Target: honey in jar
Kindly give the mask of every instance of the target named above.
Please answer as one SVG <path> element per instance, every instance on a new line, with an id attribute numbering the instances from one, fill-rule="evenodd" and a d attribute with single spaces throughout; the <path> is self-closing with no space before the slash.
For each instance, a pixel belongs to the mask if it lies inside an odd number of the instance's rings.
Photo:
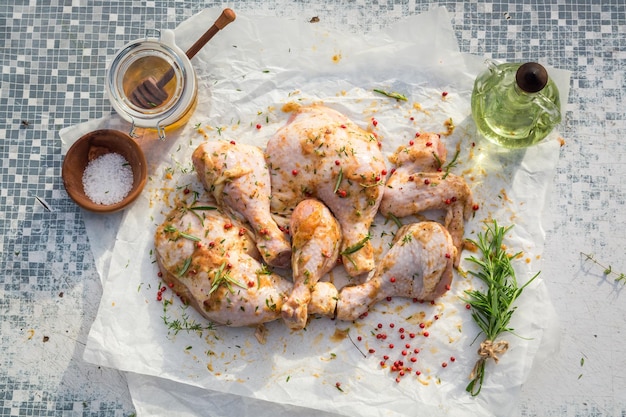
<path id="1" fill-rule="evenodd" d="M 182 126 L 188 121 L 195 108 L 197 101 L 197 83 L 194 70 L 188 57 L 175 43 L 173 31 L 163 30 L 152 37 L 147 34 L 145 38 L 131 42 L 123 47 L 113 59 L 109 67 L 106 82 L 106 89 L 113 107 L 120 116 L 132 124 L 131 131 L 137 127 L 157 130 L 159 137 L 165 139 L 165 132 Z"/>

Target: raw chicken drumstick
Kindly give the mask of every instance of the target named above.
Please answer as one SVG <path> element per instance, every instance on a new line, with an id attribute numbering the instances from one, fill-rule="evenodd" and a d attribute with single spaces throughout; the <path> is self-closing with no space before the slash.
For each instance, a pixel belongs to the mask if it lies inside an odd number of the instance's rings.
<path id="1" fill-rule="evenodd" d="M 290 232 L 292 239 L 292 273 L 294 286 L 292 291 L 282 308 L 282 316 L 286 324 L 293 330 L 303 329 L 306 325 L 308 317 L 307 306 L 311 299 L 311 293 L 319 279 L 334 267 L 338 258 L 341 239 L 341 229 L 335 218 L 325 205 L 318 200 L 308 199 L 299 203 L 291 215 L 290 224 Z"/>
<path id="2" fill-rule="evenodd" d="M 220 140 L 216 141 L 205 142 L 194 151 L 192 158 L 197 174 L 207 191 L 211 193 L 221 207 L 246 220 L 254 230 L 258 248 L 263 258 L 269 265 L 279 267 L 288 267 L 291 255 L 289 241 L 273 219 L 270 212 L 271 182 L 263 153 L 258 147 Z"/>
<path id="3" fill-rule="evenodd" d="M 457 249 L 457 254 L 454 267 L 458 267 L 461 252 L 463 248 L 464 222 L 471 216 L 473 203 L 471 191 L 463 177 L 446 172 L 437 171 L 436 168 L 441 166 L 445 160 L 445 148 L 441 144 L 437 134 L 421 134 L 419 142 L 409 147 L 400 147 L 390 159 L 397 164 L 395 171 L 388 179 L 380 207 L 380 213 L 386 217 L 392 215 L 399 218 L 434 209 L 446 211 L 444 224 L 450 233 Z"/>
<path id="4" fill-rule="evenodd" d="M 300 108 L 292 114 L 286 125 L 280 128 L 270 139 L 267 145 L 266 156 L 270 169 L 272 185 L 271 207 L 273 212 L 287 215 L 304 199 L 316 197 L 326 204 L 340 224 L 343 237 L 340 252 L 344 266 L 350 276 L 356 276 L 374 269 L 374 252 L 369 239 L 369 229 L 378 209 L 383 194 L 385 173 L 385 161 L 374 135 L 363 130 L 339 112 L 323 106 L 309 106 Z"/>
<path id="5" fill-rule="evenodd" d="M 184 302 L 188 303 L 207 319 L 215 323 L 234 327 L 257 325 L 280 318 L 282 306 L 293 286 L 291 282 L 270 271 L 261 261 L 250 232 L 241 224 L 217 210 L 210 210 L 212 202 L 198 201 L 191 207 L 176 207 L 157 229 L 155 236 L 156 257 L 163 279 Z M 319 314 L 334 317 L 337 289 L 327 287 L 326 283 L 319 283 L 313 290 L 308 310 L 312 314 Z"/>
<path id="6" fill-rule="evenodd" d="M 447 230 L 437 222 L 427 221 L 403 226 L 398 232 L 391 247 L 377 267 L 374 275 L 363 284 L 345 287 L 340 291 L 337 306 L 337 319 L 350 321 L 358 319 L 374 304 L 388 297 L 399 296 L 427 300 L 433 300 L 448 291 L 453 275 L 453 260 L 456 255 L 456 249 Z"/>

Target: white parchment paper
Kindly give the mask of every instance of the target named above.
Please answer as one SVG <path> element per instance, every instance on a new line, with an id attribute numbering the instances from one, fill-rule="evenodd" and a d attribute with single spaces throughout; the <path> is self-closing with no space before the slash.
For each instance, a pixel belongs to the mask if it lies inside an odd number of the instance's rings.
<path id="1" fill-rule="evenodd" d="M 483 67 L 481 58 L 460 54 L 446 11 L 441 7 L 401 22 L 380 33 L 358 36 L 328 30 L 319 25 L 267 17 L 240 16 L 193 59 L 200 85 L 198 106 L 190 122 L 183 129 L 167 133 L 166 141 L 158 141 L 156 132 L 140 131 L 138 139 L 148 158 L 150 178 L 139 200 L 125 212 L 106 216 L 85 213 L 85 222 L 104 288 L 100 308 L 89 335 L 85 356 L 86 361 L 127 371 L 137 405 L 149 415 L 168 415 L 179 407 L 189 415 L 206 415 L 207 409 L 233 406 L 262 410 L 265 402 L 279 403 L 288 410 L 316 409 L 343 415 L 406 415 L 408 410 L 419 410 L 430 415 L 509 416 L 516 407 L 519 390 L 533 365 L 553 353 L 558 344 L 555 314 L 541 278 L 525 290 L 511 324 L 517 335 L 503 335 L 512 345 L 497 365 L 489 363 L 481 396 L 472 399 L 464 390 L 477 357 L 478 331 L 459 296 L 480 284 L 458 274 L 450 291 L 433 305 L 400 298 L 378 304 L 365 319 L 352 323 L 314 319 L 304 332 L 291 332 L 280 322 L 269 323 L 266 344 L 258 343 L 251 328 L 175 332 L 170 324 L 175 320 L 206 324 L 194 311 L 185 308 L 171 292 L 163 296 L 173 303 L 166 306 L 155 298 L 160 284 L 153 252 L 153 232 L 185 188 L 203 192 L 191 169 L 191 152 L 205 140 L 227 139 L 264 146 L 271 134 L 287 120 L 284 105 L 322 103 L 343 112 L 364 128 L 376 132 L 387 155 L 413 138 L 416 132 L 432 131 L 444 133 L 450 156 L 459 148 L 459 161 L 452 171 L 466 177 L 481 208 L 466 226 L 466 236 L 474 239 L 486 220 L 494 218 L 502 225 L 516 224 L 506 241 L 512 252 L 524 251 L 515 265 L 521 284 L 540 270 L 545 226 L 551 224 L 545 211 L 560 145 L 556 131 L 539 146 L 520 151 L 504 151 L 477 137 L 470 113 L 470 96 L 474 78 Z M 221 12 L 208 9 L 183 23 L 176 31 L 178 44 L 185 50 Z M 129 131 L 130 127 L 115 115 L 60 131 L 65 149 L 86 131 L 107 127 Z M 386 354 L 392 361 L 417 357 L 411 371 L 396 381 L 398 374 L 379 364 Z M 374 229 L 375 243 L 384 251 L 387 241 L 382 231 L 393 231 L 397 226 L 378 219 Z M 566 103 L 570 76 L 566 72 L 549 69 Z M 161 391 L 180 400 L 178 406 L 163 400 L 147 405 L 148 394 Z M 409 98 L 405 103 L 374 93 L 373 88 L 402 93 Z M 389 339 L 375 338 L 379 323 Z M 198 397 L 198 389 L 207 389 L 205 396 Z"/>

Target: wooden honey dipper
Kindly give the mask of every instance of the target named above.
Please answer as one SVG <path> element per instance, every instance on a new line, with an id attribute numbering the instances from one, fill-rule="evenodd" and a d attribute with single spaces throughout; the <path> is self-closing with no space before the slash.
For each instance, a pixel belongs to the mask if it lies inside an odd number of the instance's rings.
<path id="1" fill-rule="evenodd" d="M 173 68 L 169 68 L 171 69 L 158 80 L 153 77 L 148 77 L 134 89 L 130 96 L 131 102 L 137 106 L 147 109 L 153 108 L 159 106 L 168 98 L 168 94 L 165 92 L 164 88 L 173 77 L 175 73 Z M 214 23 L 186 52 L 186 56 L 191 60 L 219 31 L 235 20 L 236 16 L 235 12 L 229 8 L 225 8 Z"/>

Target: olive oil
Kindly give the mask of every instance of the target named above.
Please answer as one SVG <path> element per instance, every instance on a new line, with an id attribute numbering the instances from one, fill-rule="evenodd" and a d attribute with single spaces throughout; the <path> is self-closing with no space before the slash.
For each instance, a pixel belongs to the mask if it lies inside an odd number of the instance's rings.
<path id="1" fill-rule="evenodd" d="M 545 68 L 535 63 L 507 63 L 498 65 L 488 61 L 488 69 L 476 78 L 471 103 L 473 118 L 480 134 L 492 142 L 507 148 L 522 148 L 536 144 L 546 137 L 561 120 L 559 92 L 553 80 L 549 79 Z"/>

